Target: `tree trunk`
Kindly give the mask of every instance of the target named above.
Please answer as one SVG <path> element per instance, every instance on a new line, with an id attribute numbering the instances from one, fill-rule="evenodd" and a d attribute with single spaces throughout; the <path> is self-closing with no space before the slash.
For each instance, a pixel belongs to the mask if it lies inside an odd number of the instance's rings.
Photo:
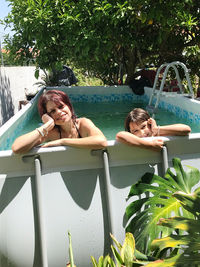
<path id="1" fill-rule="evenodd" d="M 137 54 L 136 48 L 132 50 L 126 50 L 125 53 L 125 57 L 126 67 L 125 65 L 127 75 L 125 83 L 127 86 L 133 78 L 134 80 L 134 75 L 137 64 L 137 57 L 136 52 Z"/>

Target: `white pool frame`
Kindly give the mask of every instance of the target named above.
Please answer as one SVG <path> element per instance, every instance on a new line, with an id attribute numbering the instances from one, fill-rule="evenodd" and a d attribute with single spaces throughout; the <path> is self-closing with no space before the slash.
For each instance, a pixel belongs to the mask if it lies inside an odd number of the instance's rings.
<path id="1" fill-rule="evenodd" d="M 11 266 L 24 267 L 50 267 L 65 266 L 69 259 L 68 250 L 68 242 L 67 231 L 71 232 L 75 262 L 77 266 L 85 267 L 92 266 L 90 256 L 98 257 L 109 252 L 110 243 L 109 232 L 111 231 L 120 242 L 124 240 L 126 220 L 124 215 L 127 204 L 126 198 L 132 185 L 147 171 L 154 172 L 162 176 L 167 166 L 171 167 L 172 158 L 179 157 L 184 165 L 190 165 L 200 169 L 200 132 L 186 137 L 163 137 L 167 149 L 159 153 L 144 149 L 132 147 L 117 143 L 113 140 L 109 140 L 107 149 L 94 151 L 87 149 L 82 149 L 67 147 L 35 148 L 25 155 L 15 155 L 9 150 L 0 152 L 0 208 L 1 212 L 0 225 L 0 266 L 5 267 Z M 74 87 L 63 89 L 70 95 L 81 95 L 87 102 L 89 94 L 94 100 L 102 101 L 102 96 L 111 95 L 120 100 L 122 94 L 133 95 L 129 87 L 95 87 L 79 88 Z M 174 97 L 161 96 L 161 105 L 180 110 L 185 109 L 184 113 L 199 120 L 199 107 L 200 102 L 177 95 Z M 29 110 L 34 109 L 31 102 L 0 128 L 0 141 L 5 142 L 5 134 L 13 130 L 22 121 Z M 145 88 L 145 98 L 149 99 L 151 88 Z"/>

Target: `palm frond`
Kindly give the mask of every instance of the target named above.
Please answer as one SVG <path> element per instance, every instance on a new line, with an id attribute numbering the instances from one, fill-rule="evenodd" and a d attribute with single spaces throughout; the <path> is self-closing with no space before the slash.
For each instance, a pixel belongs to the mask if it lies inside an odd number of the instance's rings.
<path id="1" fill-rule="evenodd" d="M 199 182 L 200 174 L 198 169 L 188 166 L 186 172 L 182 167 L 180 159 L 174 157 L 173 162 L 174 172 L 170 169 L 167 170 L 164 178 L 151 173 L 147 173 L 135 184 L 131 188 L 128 196 L 128 200 L 134 200 L 126 207 L 126 215 L 129 221 L 125 231 L 133 233 L 136 243 L 137 248 L 144 253 L 150 253 L 150 245 L 153 240 L 157 238 L 161 238 L 170 235 L 174 232 L 174 228 L 164 227 L 161 225 L 157 225 L 161 218 L 168 218 L 174 216 L 183 216 L 187 218 L 194 218 L 194 215 L 188 210 L 184 209 L 182 204 L 176 197 L 172 197 L 173 193 L 175 195 L 177 191 L 180 191 L 187 194 L 192 192 L 192 188 Z"/>

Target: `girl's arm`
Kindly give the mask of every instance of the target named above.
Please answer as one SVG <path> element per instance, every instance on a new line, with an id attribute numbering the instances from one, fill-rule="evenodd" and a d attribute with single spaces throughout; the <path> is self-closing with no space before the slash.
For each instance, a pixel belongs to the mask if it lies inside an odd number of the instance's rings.
<path id="1" fill-rule="evenodd" d="M 100 149 L 105 148 L 107 145 L 107 141 L 105 137 L 98 127 L 97 128 L 91 120 L 86 118 L 80 118 L 79 130 L 82 138 L 64 138 L 53 141 L 51 141 L 43 145 L 42 147 L 59 146 L 69 146 L 81 148 Z"/>
<path id="2" fill-rule="evenodd" d="M 157 139 L 147 140 L 146 138 L 142 138 L 138 137 L 130 132 L 122 131 L 116 134 L 116 140 L 122 143 L 124 143 L 131 146 L 136 146 L 138 147 L 150 149 L 156 151 L 160 151 L 163 147 L 164 143 L 162 139 Z"/>
<path id="3" fill-rule="evenodd" d="M 151 128 L 153 136 L 183 136 L 187 135 L 191 132 L 191 128 L 187 125 L 183 124 L 175 124 L 162 126 L 158 126 L 153 118 L 150 118 L 148 121 L 149 124 L 151 124 Z"/>
<path id="4" fill-rule="evenodd" d="M 187 125 L 183 124 L 174 124 L 172 125 L 160 126 L 159 133 L 160 136 L 183 136 L 187 135 L 191 132 L 191 128 Z"/>
<path id="5" fill-rule="evenodd" d="M 34 130 L 17 138 L 14 142 L 12 146 L 12 149 L 14 153 L 18 154 L 22 154 L 27 152 L 33 148 L 34 147 L 40 144 L 46 140 L 48 139 L 48 132 L 52 130 L 54 127 L 54 120 L 50 117 L 46 113 L 42 119 L 44 123 L 41 127 L 37 128 Z"/>

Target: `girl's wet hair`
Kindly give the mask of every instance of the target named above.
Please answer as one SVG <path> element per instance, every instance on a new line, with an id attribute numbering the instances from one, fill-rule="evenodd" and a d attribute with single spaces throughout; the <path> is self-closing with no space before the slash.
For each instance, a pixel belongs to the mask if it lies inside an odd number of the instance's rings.
<path id="1" fill-rule="evenodd" d="M 136 108 L 134 109 L 130 112 L 129 113 L 126 118 L 125 121 L 125 130 L 129 132 L 130 132 L 130 123 L 132 122 L 138 124 L 143 123 L 141 122 L 147 121 L 150 117 L 149 113 L 143 109 L 139 108 Z"/>
<path id="2" fill-rule="evenodd" d="M 49 91 L 45 91 L 40 97 L 38 103 L 38 110 L 41 117 L 46 113 L 47 113 L 46 105 L 48 101 L 52 101 L 53 102 L 57 105 L 58 105 L 62 102 L 66 104 L 70 110 L 72 114 L 72 118 L 75 118 L 75 115 L 73 107 L 67 94 L 62 91 L 56 90 L 47 90 Z"/>

